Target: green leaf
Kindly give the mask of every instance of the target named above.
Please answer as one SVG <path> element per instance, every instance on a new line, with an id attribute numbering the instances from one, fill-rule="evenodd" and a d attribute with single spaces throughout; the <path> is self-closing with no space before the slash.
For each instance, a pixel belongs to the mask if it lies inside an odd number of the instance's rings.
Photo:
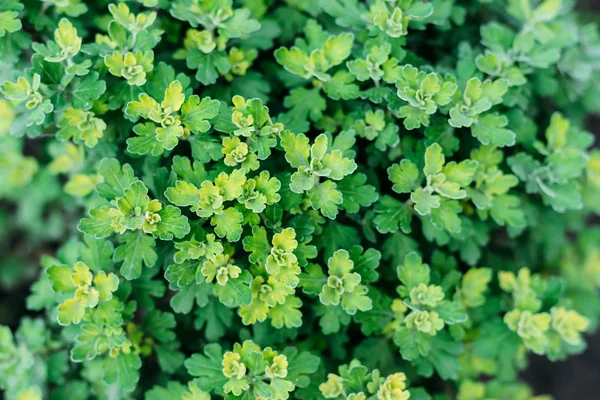
<path id="1" fill-rule="evenodd" d="M 445 158 L 443 154 L 443 151 L 440 145 L 435 142 L 426 149 L 425 156 L 425 165 L 423 171 L 427 177 L 432 176 L 440 173 L 445 162 Z"/>
<path id="2" fill-rule="evenodd" d="M 165 387 L 159 386 L 153 386 L 153 388 L 147 391 L 144 396 L 144 400 L 163 400 L 167 398 L 181 398 L 186 391 L 186 386 L 178 382 L 174 381 L 169 381 Z"/>
<path id="3" fill-rule="evenodd" d="M 159 310 L 150 310 L 145 316 L 144 321 L 141 327 L 147 334 L 162 343 L 169 343 L 175 341 L 177 337 L 173 330 L 176 326 L 176 323 L 174 315 L 168 312 L 164 312 Z"/>
<path id="4" fill-rule="evenodd" d="M 187 58 L 187 66 L 191 69 L 198 69 L 195 76 L 198 81 L 204 85 L 210 85 L 215 83 L 220 75 L 229 72 L 231 65 L 226 54 L 222 52 L 213 52 L 209 54 L 206 54 L 199 50 L 193 49 L 189 54 Z"/>
<path id="5" fill-rule="evenodd" d="M 257 31 L 262 26 L 257 20 L 250 18 L 250 10 L 246 8 L 234 9 L 232 16 L 219 26 L 219 34 L 228 38 L 241 38 L 246 37 L 253 32 Z"/>
<path id="6" fill-rule="evenodd" d="M 212 296 L 206 307 L 199 309 L 193 326 L 198 330 L 202 329 L 205 325 L 205 334 L 208 341 L 216 342 L 226 334 L 228 328 L 232 326 L 234 314 L 232 310 L 223 305 L 219 300 Z"/>
<path id="7" fill-rule="evenodd" d="M 116 383 L 121 390 L 128 391 L 133 391 L 137 385 L 140 375 L 139 370 L 142 364 L 140 356 L 132 352 L 128 354 L 122 352 L 115 357 L 104 357 L 104 381 L 109 384 Z"/>
<path id="8" fill-rule="evenodd" d="M 203 181 L 207 180 L 207 176 L 206 171 L 202 163 L 195 161 L 192 163 L 190 159 L 186 157 L 178 156 L 174 156 L 173 161 L 172 168 L 175 173 L 185 181 L 194 185 L 197 187 L 200 187 Z"/>
<path id="9" fill-rule="evenodd" d="M 158 213 L 161 219 L 156 225 L 157 228 L 153 235 L 163 240 L 172 240 L 174 237 L 180 239 L 182 238 L 190 232 L 190 228 L 187 217 L 181 215 L 181 210 L 178 208 L 173 206 L 167 205 L 164 209 L 159 211 Z"/>
<path id="10" fill-rule="evenodd" d="M 460 289 L 460 298 L 465 307 L 475 308 L 485 304 L 485 296 L 484 294 L 487 289 L 488 285 L 492 278 L 492 270 L 489 268 L 471 268 L 462 277 Z"/>
<path id="11" fill-rule="evenodd" d="M 467 314 L 459 302 L 443 301 L 442 303 L 431 309 L 438 313 L 440 317 L 445 323 L 450 325 L 466 321 L 468 318 Z"/>
<path id="12" fill-rule="evenodd" d="M 404 159 L 398 164 L 393 164 L 387 171 L 389 180 L 393 183 L 392 189 L 398 193 L 409 193 L 418 187 L 418 182 L 419 172 L 417 166 L 408 159 Z"/>
<path id="13" fill-rule="evenodd" d="M 289 49 L 281 47 L 275 50 L 274 55 L 278 63 L 291 73 L 298 75 L 306 79 L 310 78 L 312 74 L 303 67 L 309 63 L 309 59 L 308 55 L 298 48 L 296 46 Z"/>
<path id="14" fill-rule="evenodd" d="M 492 145 L 500 147 L 509 146 L 513 146 L 515 143 L 516 135 L 513 131 L 504 128 L 508 125 L 508 121 L 507 117 L 499 114 L 488 114 L 478 119 L 472 127 L 472 133 L 483 145 Z"/>
<path id="15" fill-rule="evenodd" d="M 154 123 L 148 122 L 149 123 L 138 124 L 134 126 L 133 131 L 139 136 L 127 138 L 127 150 L 133 154 L 144 155 L 149 153 L 155 156 L 159 156 L 164 153 L 165 149 L 162 143 L 158 140 L 156 132 L 157 132 L 157 128 Z"/>
<path id="16" fill-rule="evenodd" d="M 223 158 L 222 147 L 220 140 L 207 134 L 192 135 L 188 140 L 192 148 L 192 154 L 194 159 L 204 164 L 213 161 L 217 161 Z"/>
<path id="17" fill-rule="evenodd" d="M 294 296 L 288 296 L 283 304 L 278 304 L 269 310 L 269 315 L 272 321 L 272 325 L 277 329 L 286 328 L 299 328 L 302 324 L 302 313 L 299 309 L 302 305 L 302 301 L 298 298 Z"/>
<path id="18" fill-rule="evenodd" d="M 110 159 L 106 158 L 101 160 L 98 167 L 98 171 L 104 179 L 104 182 L 97 185 L 96 189 L 99 195 L 110 201 L 122 196 L 126 188 L 129 188 L 136 179 L 133 170 L 129 164 L 124 164 L 121 166 L 120 162 L 116 159 Z"/>
<path id="19" fill-rule="evenodd" d="M 431 349 L 427 358 L 427 359 L 433 366 L 441 378 L 445 380 L 453 380 L 457 379 L 460 368 L 458 357 L 461 353 L 463 348 L 461 343 L 455 340 L 445 333 L 441 333 L 436 335 L 431 342 Z"/>
<path id="20" fill-rule="evenodd" d="M 195 282 L 196 276 L 197 271 L 200 266 L 200 262 L 196 260 L 185 260 L 185 261 L 168 266 L 165 272 L 165 278 L 177 287 L 181 288 L 189 285 Z"/>
<path id="21" fill-rule="evenodd" d="M 214 287 L 215 294 L 217 295 L 221 303 L 228 307 L 239 307 L 245 305 L 249 305 L 252 301 L 252 291 L 249 286 L 252 280 L 252 275 L 247 271 L 243 271 L 241 275 L 237 278 L 233 279 L 230 278 L 224 286 L 217 284 Z"/>
<path id="22" fill-rule="evenodd" d="M 324 216 L 331 219 L 335 219 L 338 213 L 338 205 L 342 204 L 343 200 L 342 193 L 337 188 L 336 184 L 331 181 L 323 181 L 325 182 L 315 184 L 308 193 L 308 197 L 311 202 L 314 209 L 320 210 L 323 215 Z"/>
<path id="23" fill-rule="evenodd" d="M 462 212 L 462 208 L 459 202 L 443 198 L 440 202 L 440 206 L 431 210 L 431 222 L 439 229 L 444 229 L 454 233 L 460 232 L 461 228 L 461 221 L 458 215 Z"/>
<path id="24" fill-rule="evenodd" d="M 379 195 L 375 187 L 367 184 L 367 175 L 360 173 L 356 173 L 346 177 L 337 183 L 337 189 L 342 193 L 343 201 L 341 207 L 349 213 L 358 213 L 361 207 L 368 207 L 379 199 Z"/>
<path id="25" fill-rule="evenodd" d="M 83 218 L 79 223 L 77 227 L 79 231 L 88 235 L 92 235 L 96 238 L 104 238 L 113 233 L 112 223 L 115 218 L 109 214 L 110 207 L 106 206 L 101 206 L 103 207 L 94 208 L 89 211 L 90 218 Z"/>
<path id="26" fill-rule="evenodd" d="M 281 145 L 285 151 L 285 157 L 288 163 L 294 168 L 299 168 L 297 167 L 308 165 L 308 159 L 310 152 L 309 138 L 302 134 L 296 135 L 288 130 L 281 132 Z"/>
<path id="27" fill-rule="evenodd" d="M 19 12 L 15 11 L 4 11 L 0 13 L 0 37 L 4 37 L 7 32 L 10 33 L 18 31 L 22 28 L 22 24 L 18 17 Z"/>
<path id="28" fill-rule="evenodd" d="M 252 229 L 252 235 L 244 237 L 243 242 L 243 247 L 245 251 L 251 253 L 249 259 L 251 263 L 262 265 L 266 262 L 266 259 L 271 250 L 271 244 L 268 240 L 266 230 L 263 226 L 255 225 Z"/>
<path id="29" fill-rule="evenodd" d="M 212 292 L 212 288 L 210 284 L 203 282 L 198 284 L 194 283 L 180 288 L 177 294 L 171 298 L 170 304 L 174 312 L 178 313 L 187 314 L 192 310 L 194 304 L 198 304 L 199 307 L 204 307 L 209 301 L 209 296 Z"/>
<path id="30" fill-rule="evenodd" d="M 411 233 L 411 228 L 412 214 L 409 206 L 405 203 L 401 202 L 390 196 L 385 195 L 375 204 L 374 211 L 377 215 L 373 221 L 378 231 L 384 234 L 397 232 L 399 228 L 405 233 Z"/>
<path id="31" fill-rule="evenodd" d="M 325 155 L 322 159 L 322 164 L 323 168 L 330 171 L 326 176 L 334 180 L 340 180 L 344 177 L 352 173 L 356 170 L 357 166 L 356 162 L 349 158 L 343 157 L 342 152 L 336 149 Z M 313 159 L 315 158 L 313 155 Z"/>
<path id="32" fill-rule="evenodd" d="M 214 226 L 215 232 L 221 238 L 225 237 L 228 241 L 235 242 L 241 238 L 242 230 L 243 214 L 235 208 L 231 207 L 224 210 L 222 214 L 214 215 L 211 219 L 211 225 Z"/>
<path id="33" fill-rule="evenodd" d="M 183 206 L 192 207 L 192 211 L 193 210 L 198 207 L 200 200 L 200 193 L 198 188 L 192 184 L 186 181 L 178 180 L 175 185 L 175 187 L 170 187 L 165 191 L 165 195 L 168 200 L 172 203 L 179 206 Z"/>
<path id="34" fill-rule="evenodd" d="M 181 108 L 181 122 L 194 133 L 203 133 L 208 131 L 211 126 L 207 120 L 214 118 L 218 113 L 220 102 L 216 100 L 213 100 L 208 97 L 204 97 L 201 101 L 197 95 L 193 95 L 188 98 Z"/>
<path id="35" fill-rule="evenodd" d="M 123 262 L 121 266 L 120 272 L 126 279 L 130 280 L 139 278 L 142 273 L 142 263 L 151 269 L 157 261 L 157 255 L 154 249 L 155 245 L 155 241 L 151 236 L 143 234 L 140 230 L 136 232 L 129 232 L 120 237 L 120 241 L 121 245 L 116 248 L 113 259 L 117 262 Z"/>
<path id="36" fill-rule="evenodd" d="M 195 377 L 199 377 L 195 381 L 200 389 L 207 391 L 211 391 L 215 389 L 221 389 L 229 379 L 223 375 L 222 370 L 223 351 L 219 344 L 213 343 L 204 347 L 204 355 L 200 354 L 194 354 L 186 360 L 184 364 L 189 374 Z"/>
<path id="37" fill-rule="evenodd" d="M 351 33 L 343 33 L 336 36 L 331 37 L 324 43 L 323 50 L 325 57 L 329 62 L 330 66 L 336 66 L 342 63 L 350 54 L 354 40 L 354 35 Z"/>
<path id="38" fill-rule="evenodd" d="M 311 89 L 299 88 L 291 90 L 289 95 L 284 98 L 284 106 L 290 109 L 286 114 L 287 118 L 292 121 L 297 120 L 308 120 L 309 118 L 314 121 L 318 120 L 323 116 L 323 112 L 327 106 L 325 98 L 322 97 L 318 88 Z"/>
<path id="39" fill-rule="evenodd" d="M 334 74 L 332 78 L 324 84 L 323 89 L 326 94 L 333 100 L 349 100 L 358 98 L 359 94 L 359 86 L 355 84 L 353 75 L 345 71 L 339 71 Z"/>
<path id="40" fill-rule="evenodd" d="M 100 75 L 95 71 L 90 73 L 82 80 L 75 80 L 74 87 L 71 93 L 71 98 L 72 106 L 76 108 L 89 109 L 92 105 L 92 101 L 97 100 L 106 90 L 106 82 L 98 79 Z"/>
<path id="41" fill-rule="evenodd" d="M 381 253 L 377 249 L 369 248 L 363 252 L 363 248 L 360 246 L 353 246 L 350 252 L 350 258 L 354 264 L 354 271 L 361 275 L 361 282 L 368 283 L 376 281 L 379 275 L 377 271 L 381 257 Z"/>
<path id="42" fill-rule="evenodd" d="M 334 17 L 337 24 L 344 27 L 354 27 L 364 25 L 363 15 L 366 11 L 362 3 L 360 3 L 356 0 L 319 0 L 319 4 L 324 12 Z"/>
<path id="43" fill-rule="evenodd" d="M 414 288 L 422 284 L 429 284 L 430 270 L 429 266 L 423 263 L 420 255 L 416 252 L 410 252 L 405 256 L 403 265 L 399 266 L 397 269 L 398 278 L 403 284 L 406 289 L 403 289 L 400 294 L 405 296 Z"/>
<path id="44" fill-rule="evenodd" d="M 433 209 L 438 209 L 440 206 L 440 196 L 435 195 L 428 191 L 426 191 L 422 188 L 418 188 L 411 194 L 410 198 L 414 203 L 414 208 L 419 214 L 423 216 L 431 214 Z"/>

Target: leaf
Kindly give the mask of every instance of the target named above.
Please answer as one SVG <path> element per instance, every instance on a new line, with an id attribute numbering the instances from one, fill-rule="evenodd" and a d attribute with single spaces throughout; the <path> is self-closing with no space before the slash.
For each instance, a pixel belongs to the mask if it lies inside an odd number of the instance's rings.
<path id="1" fill-rule="evenodd" d="M 414 203 L 414 210 L 418 212 L 420 215 L 425 216 L 431 214 L 433 209 L 438 209 L 440 206 L 440 196 L 435 195 L 428 191 L 426 191 L 422 188 L 418 188 L 411 194 L 410 198 Z"/>
<path id="2" fill-rule="evenodd" d="M 461 353 L 463 348 L 462 344 L 443 332 L 441 332 L 432 339 L 431 344 L 431 349 L 427 358 L 431 363 L 441 378 L 445 380 L 453 380 L 457 379 L 460 368 L 458 357 Z"/>
<path id="3" fill-rule="evenodd" d="M 443 198 L 440 202 L 440 206 L 431 210 L 431 223 L 439 229 L 444 229 L 454 233 L 460 232 L 461 228 L 461 221 L 458 216 L 462 210 L 461 204 L 454 200 L 450 200 Z"/>
<path id="4" fill-rule="evenodd" d="M 387 171 L 389 180 L 393 183 L 392 189 L 397 193 L 409 193 L 418 187 L 418 183 L 419 171 L 414 163 L 407 159 L 403 159 L 399 164 L 393 164 Z"/>
<path id="5" fill-rule="evenodd" d="M 397 232 L 399 228 L 405 233 L 411 233 L 411 228 L 412 214 L 409 206 L 405 203 L 401 202 L 390 196 L 385 195 L 375 204 L 374 211 L 377 215 L 373 221 L 378 231 L 384 234 Z"/>
<path id="6" fill-rule="evenodd" d="M 84 302 L 78 299 L 74 298 L 72 299 L 68 299 L 61 304 L 57 308 L 57 319 L 60 325 L 65 325 L 76 324 L 80 323 L 84 316 L 85 311 L 85 307 Z"/>
<path id="7" fill-rule="evenodd" d="M 330 37 L 325 43 L 323 47 L 323 52 L 326 58 L 329 62 L 330 66 L 336 66 L 342 63 L 350 54 L 354 40 L 354 34 L 346 32 L 338 35 Z"/>
<path id="8" fill-rule="evenodd" d="M 89 109 L 92 105 L 92 101 L 97 100 L 106 90 L 106 82 L 98 79 L 100 75 L 94 71 L 88 74 L 83 80 L 79 80 L 74 83 L 74 87 L 71 92 L 71 103 L 74 108 Z"/>
<path id="9" fill-rule="evenodd" d="M 329 221 L 325 226 L 321 234 L 315 242 L 318 247 L 323 250 L 323 257 L 327 258 L 331 256 L 336 250 L 349 248 L 360 243 L 358 232 L 355 228 L 343 224 L 338 221 Z"/>
<path id="10" fill-rule="evenodd" d="M 327 175 L 330 179 L 336 180 L 340 180 L 344 177 L 352 173 L 357 169 L 357 165 L 354 160 L 344 157 L 343 156 L 341 151 L 336 149 L 325 155 L 322 159 L 322 164 L 324 169 L 331 170 Z M 315 158 L 313 155 L 313 159 Z"/>
<path id="11" fill-rule="evenodd" d="M 29 81 L 24 77 L 19 77 L 16 82 L 6 81 L 0 86 L 0 90 L 9 100 L 22 101 L 27 99 L 29 95 L 31 89 L 31 85 Z M 40 76 L 36 74 L 36 76 Z"/>
<path id="12" fill-rule="evenodd" d="M 174 315 L 168 312 L 164 312 L 159 310 L 150 310 L 145 316 L 144 321 L 141 327 L 147 334 L 161 343 L 169 343 L 175 341 L 177 337 L 173 330 L 176 326 L 176 323 Z"/>
<path id="13" fill-rule="evenodd" d="M 160 106 L 164 109 L 169 110 L 169 113 L 179 111 L 184 103 L 185 97 L 183 93 L 183 87 L 179 81 L 175 80 L 169 84 L 165 91 L 164 98 Z"/>
<path id="14" fill-rule="evenodd" d="M 195 283 L 197 270 L 201 265 L 199 261 L 195 260 L 185 260 L 185 261 L 168 266 L 165 272 L 165 278 L 170 282 L 175 285 L 175 287 L 181 288 Z"/>
<path id="15" fill-rule="evenodd" d="M 10 33 L 18 31 L 22 28 L 22 24 L 18 17 L 19 12 L 15 11 L 4 11 L 0 13 L 0 37 L 4 37 L 7 32 Z"/>
<path id="16" fill-rule="evenodd" d="M 127 150 L 134 154 L 144 155 L 149 153 L 154 156 L 158 156 L 163 154 L 165 150 L 162 143 L 158 139 L 156 134 L 157 128 L 154 123 L 149 122 L 142 124 L 138 124 L 134 126 L 133 131 L 139 136 L 127 138 Z"/>
<path id="17" fill-rule="evenodd" d="M 198 187 L 192 184 L 182 180 L 177 180 L 175 186 L 176 187 L 170 187 L 165 191 L 165 195 L 168 200 L 172 203 L 178 206 L 183 206 L 192 207 L 193 211 L 196 206 L 197 208 L 200 201 L 200 193 Z"/>
<path id="18" fill-rule="evenodd" d="M 361 277 L 361 282 L 366 283 L 374 282 L 378 279 L 379 275 L 377 271 L 381 257 L 381 253 L 377 249 L 369 248 L 363 252 L 363 248 L 360 246 L 353 246 L 350 252 L 350 258 L 354 264 L 354 271 L 358 273 Z"/>
<path id="19" fill-rule="evenodd" d="M 272 325 L 277 329 L 286 328 L 299 328 L 302 324 L 302 313 L 299 309 L 302 305 L 302 301 L 298 298 L 294 296 L 288 296 L 284 304 L 278 304 L 269 310 L 269 315 L 272 321 Z"/>
<path id="20" fill-rule="evenodd" d="M 246 8 L 238 8 L 233 11 L 233 15 L 224 22 L 218 29 L 219 34 L 227 38 L 243 38 L 258 30 L 262 26 L 257 20 L 250 18 L 251 14 L 250 10 Z"/>
<path id="21" fill-rule="evenodd" d="M 285 151 L 285 157 L 287 161 L 294 169 L 304 165 L 308 165 L 308 159 L 310 152 L 309 139 L 303 134 L 296 135 L 288 130 L 286 130 L 281 133 L 281 145 Z"/>
<path id="22" fill-rule="evenodd" d="M 199 377 L 195 381 L 200 389 L 207 391 L 211 391 L 215 389 L 221 389 L 229 379 L 223 375 L 222 371 L 223 367 L 221 363 L 223 359 L 223 351 L 219 344 L 213 343 L 204 347 L 204 354 L 194 354 L 184 362 L 184 364 L 189 374 L 195 377 Z"/>
<path id="23" fill-rule="evenodd" d="M 338 206 L 343 202 L 342 193 L 338 191 L 335 183 L 331 181 L 323 181 L 325 182 L 315 184 L 308 193 L 308 197 L 311 202 L 314 209 L 320 210 L 323 216 L 334 220 L 338 213 Z"/>
<path id="24" fill-rule="evenodd" d="M 202 163 L 195 161 L 192 163 L 188 157 L 176 156 L 173 159 L 172 170 L 180 177 L 185 181 L 194 185 L 199 188 L 203 182 L 207 180 L 207 176 L 206 171 Z"/>
<path id="25" fill-rule="evenodd" d="M 406 16 L 411 18 L 415 20 L 421 20 L 426 18 L 430 16 L 434 11 L 433 5 L 430 3 L 414 2 L 406 12 Z"/>
<path id="26" fill-rule="evenodd" d="M 217 161 L 223 158 L 222 147 L 221 143 L 218 139 L 207 134 L 192 135 L 188 140 L 192 148 L 192 152 L 193 158 L 203 164 L 213 161 Z"/>
<path id="27" fill-rule="evenodd" d="M 141 367 L 142 363 L 139 355 L 135 354 L 134 352 L 128 353 L 121 352 L 115 357 L 104 357 L 104 381 L 110 384 L 116 382 L 121 390 L 128 391 L 133 391 L 137 385 L 140 376 L 139 371 Z"/>
<path id="28" fill-rule="evenodd" d="M 130 187 L 133 182 L 137 180 L 134 175 L 133 170 L 129 164 L 123 164 L 122 167 L 118 160 L 113 158 L 111 159 L 105 158 L 100 161 L 98 171 L 104 179 L 104 182 L 97 185 L 96 189 L 99 195 L 109 201 L 122 196 L 125 189 Z"/>
<path id="29" fill-rule="evenodd" d="M 94 208 L 89 211 L 90 218 L 83 218 L 79 223 L 77 227 L 79 231 L 88 235 L 91 235 L 96 238 L 104 238 L 111 235 L 113 231 L 112 223 L 114 218 L 109 213 L 110 208 L 107 206 L 101 206 L 103 207 Z"/>
<path id="30" fill-rule="evenodd" d="M 211 219 L 211 224 L 214 228 L 216 234 L 221 238 L 226 237 L 228 241 L 235 242 L 241 238 L 242 230 L 243 214 L 233 207 L 231 207 L 224 210 L 222 214 L 214 215 Z"/>
<path id="31" fill-rule="evenodd" d="M 181 398 L 186 391 L 186 386 L 178 382 L 174 381 L 169 381 L 166 385 L 166 387 L 158 386 L 154 386 L 144 394 L 144 400 L 163 400 L 169 398 Z"/>
<path id="32" fill-rule="evenodd" d="M 367 184 L 367 175 L 360 173 L 356 173 L 346 177 L 337 183 L 337 189 L 342 193 L 343 199 L 341 207 L 349 213 L 358 213 L 361 207 L 368 207 L 379 199 L 379 195 L 375 187 Z"/>
<path id="33" fill-rule="evenodd" d="M 192 310 L 194 304 L 198 304 L 199 307 L 204 307 L 209 301 L 209 296 L 212 292 L 212 288 L 210 284 L 203 282 L 199 284 L 195 283 L 182 287 L 175 296 L 171 298 L 170 304 L 174 312 L 178 313 L 187 314 Z"/>
<path id="34" fill-rule="evenodd" d="M 425 156 L 425 165 L 423 171 L 427 177 L 440 173 L 445 162 L 445 158 L 441 147 L 438 143 L 434 143 L 426 149 Z"/>
<path id="35" fill-rule="evenodd" d="M 186 101 L 181 110 L 181 122 L 194 133 L 203 133 L 208 131 L 211 126 L 207 120 L 214 118 L 218 113 L 220 102 L 216 100 L 213 100 L 208 97 L 204 97 L 201 101 L 197 95 L 193 95 Z"/>
<path id="36" fill-rule="evenodd" d="M 193 69 L 198 69 L 195 76 L 198 81 L 204 85 L 210 85 L 215 83 L 220 75 L 229 72 L 231 65 L 226 54 L 222 52 L 213 52 L 209 54 L 206 54 L 199 50 L 193 49 L 189 54 L 187 58 L 187 67 Z"/>
<path id="37" fill-rule="evenodd" d="M 232 327 L 234 312 L 225 306 L 213 296 L 211 299 L 203 309 L 199 309 L 194 323 L 194 327 L 199 330 L 205 326 L 205 334 L 208 341 L 216 342 L 226 334 L 228 328 Z"/>
<path id="38" fill-rule="evenodd" d="M 472 133 L 483 145 L 492 145 L 500 147 L 509 146 L 513 146 L 515 143 L 516 135 L 513 131 L 504 128 L 508 125 L 508 120 L 505 116 L 498 114 L 487 114 L 479 119 L 472 127 Z"/>
<path id="39" fill-rule="evenodd" d="M 347 313 L 351 315 L 355 315 L 358 310 L 365 312 L 372 309 L 372 300 L 367 296 L 368 288 L 363 285 L 358 285 L 352 292 L 348 292 L 344 293 L 341 297 L 341 306 Z"/>
<path id="40" fill-rule="evenodd" d="M 276 61 L 292 74 L 295 74 L 307 79 L 311 77 L 311 73 L 305 70 L 305 66 L 309 61 L 309 57 L 303 51 L 296 47 L 289 49 L 283 47 L 275 50 L 274 54 Z"/>
<path id="41" fill-rule="evenodd" d="M 485 297 L 484 293 L 487 289 L 488 285 L 492 278 L 492 270 L 489 268 L 471 268 L 462 277 L 460 289 L 460 298 L 462 303 L 467 307 L 473 308 L 481 306 L 485 303 Z"/>
<path id="42" fill-rule="evenodd" d="M 163 240 L 172 240 L 174 237 L 180 239 L 182 238 L 190 232 L 190 228 L 187 217 L 181 215 L 181 210 L 178 208 L 173 206 L 167 205 L 164 209 L 158 212 L 161 219 L 156 225 L 157 228 L 153 235 L 158 237 Z"/>
<path id="43" fill-rule="evenodd" d="M 243 247 L 245 251 L 251 253 L 249 259 L 251 263 L 261 265 L 265 263 L 266 259 L 270 252 L 272 247 L 267 238 L 266 228 L 258 225 L 252 226 L 252 235 L 244 237 L 243 242 Z"/>
<path id="44" fill-rule="evenodd" d="M 438 313 L 440 317 L 445 323 L 450 325 L 466 321 L 468 318 L 467 314 L 459 302 L 447 301 L 443 301 L 442 303 L 431 309 Z"/>
<path id="45" fill-rule="evenodd" d="M 314 121 L 318 120 L 323 116 L 323 112 L 326 108 L 326 100 L 319 93 L 318 87 L 313 89 L 297 88 L 291 90 L 289 95 L 284 98 L 284 106 L 290 109 L 286 114 L 287 118 L 292 121 L 297 120 L 308 120 L 309 118 Z"/>
<path id="46" fill-rule="evenodd" d="M 146 93 L 141 93 L 138 97 L 138 101 L 130 101 L 127 105 L 125 111 L 125 115 L 132 117 L 136 119 L 141 116 L 145 118 L 149 118 L 150 112 L 154 110 L 158 110 L 159 106 L 158 102 L 151 97 Z"/>
<path id="47" fill-rule="evenodd" d="M 252 275 L 245 270 L 238 278 L 232 279 L 230 278 L 224 286 L 218 284 L 214 286 L 214 290 L 221 303 L 230 308 L 248 305 L 252 302 L 252 291 L 249 286 L 252 280 Z"/>
<path id="48" fill-rule="evenodd" d="M 334 17 L 337 24 L 343 27 L 357 27 L 365 23 L 362 16 L 366 11 L 363 5 L 356 0 L 319 0 L 319 4 L 324 12 Z"/>
<path id="49" fill-rule="evenodd" d="M 405 297 L 407 293 L 421 284 L 429 284 L 430 269 L 427 264 L 423 264 L 421 256 L 415 251 L 409 253 L 405 256 L 403 265 L 397 267 L 398 278 L 406 288 L 406 291 L 403 290 L 401 294 Z"/>
<path id="50" fill-rule="evenodd" d="M 442 171 L 447 181 L 455 184 L 461 187 L 468 186 L 472 181 L 479 165 L 477 161 L 469 160 L 464 160 L 459 163 L 451 162 L 445 165 Z"/>
<path id="51" fill-rule="evenodd" d="M 120 237 L 120 241 L 121 245 L 116 248 L 113 259 L 117 262 L 123 261 L 120 271 L 123 276 L 128 280 L 136 279 L 140 277 L 142 272 L 142 263 L 151 269 L 157 261 L 157 255 L 154 249 L 155 245 L 155 241 L 151 236 L 143 234 L 140 230 L 136 232 L 129 232 Z"/>
<path id="52" fill-rule="evenodd" d="M 56 265 L 51 267 L 47 271 L 48 277 L 52 285 L 52 291 L 59 293 L 64 293 L 73 292 L 76 288 L 73 282 L 71 276 L 73 272 L 72 267 Z"/>
<path id="53" fill-rule="evenodd" d="M 358 98 L 360 90 L 358 85 L 354 84 L 354 79 L 353 75 L 346 71 L 339 71 L 334 74 L 332 78 L 324 84 L 323 89 L 326 94 L 333 100 L 349 100 Z"/>

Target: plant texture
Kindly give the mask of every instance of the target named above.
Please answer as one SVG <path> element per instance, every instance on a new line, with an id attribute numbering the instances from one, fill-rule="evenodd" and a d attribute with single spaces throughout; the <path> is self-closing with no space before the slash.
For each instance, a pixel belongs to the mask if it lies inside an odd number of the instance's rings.
<path id="1" fill-rule="evenodd" d="M 532 353 L 557 361 L 585 350 L 584 335 L 597 329 L 600 312 L 600 234 L 589 218 L 600 211 L 600 152 L 592 149 L 594 137 L 584 129 L 586 116 L 600 110 L 600 32 L 574 11 L 575 0 L 118 0 L 0 0 L 0 282 L 9 294 L 0 306 L 7 325 L 0 325 L 0 385 L 7 400 L 184 399 L 513 400 L 542 399 L 518 379 Z"/>

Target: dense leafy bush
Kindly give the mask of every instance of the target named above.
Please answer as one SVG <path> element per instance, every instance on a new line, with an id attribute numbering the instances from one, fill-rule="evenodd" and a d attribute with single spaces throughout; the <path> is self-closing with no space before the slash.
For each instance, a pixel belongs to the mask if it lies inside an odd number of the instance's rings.
<path id="1" fill-rule="evenodd" d="M 517 379 L 531 352 L 557 361 L 585 349 L 582 334 L 595 328 L 600 307 L 600 231 L 589 227 L 589 216 L 600 209 L 600 152 L 589 151 L 594 137 L 582 128 L 586 114 L 600 108 L 600 37 L 597 27 L 580 19 L 571 0 L 143 0 L 122 2 L 67 0 L 0 0 L 0 113 L 0 195 L 3 199 L 1 280 L 7 291 L 33 279 L 28 264 L 41 264 L 26 301 L 28 314 L 14 330 L 0 326 L 0 383 L 7 399 L 254 399 L 533 399 L 533 393 Z"/>

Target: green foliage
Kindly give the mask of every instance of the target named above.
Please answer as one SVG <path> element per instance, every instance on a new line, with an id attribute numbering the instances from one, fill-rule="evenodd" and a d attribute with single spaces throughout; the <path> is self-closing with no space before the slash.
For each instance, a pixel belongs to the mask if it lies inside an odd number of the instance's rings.
<path id="1" fill-rule="evenodd" d="M 34 280 L 25 306 L 36 318 L 14 315 L 14 303 L 0 301 L 9 326 L 0 325 L 0 386 L 6 399 L 292 399 L 414 400 L 443 399 L 533 399 L 533 393 L 517 379 L 531 352 L 558 361 L 585 350 L 585 334 L 596 329 L 600 312 L 600 232 L 589 223 L 600 210 L 600 155 L 584 125 L 586 114 L 600 111 L 600 35 L 596 25 L 583 23 L 568 0 L 366 0 L 234 0 L 38 1 L 0 0 L 0 237 L 0 285 L 11 292 Z"/>

